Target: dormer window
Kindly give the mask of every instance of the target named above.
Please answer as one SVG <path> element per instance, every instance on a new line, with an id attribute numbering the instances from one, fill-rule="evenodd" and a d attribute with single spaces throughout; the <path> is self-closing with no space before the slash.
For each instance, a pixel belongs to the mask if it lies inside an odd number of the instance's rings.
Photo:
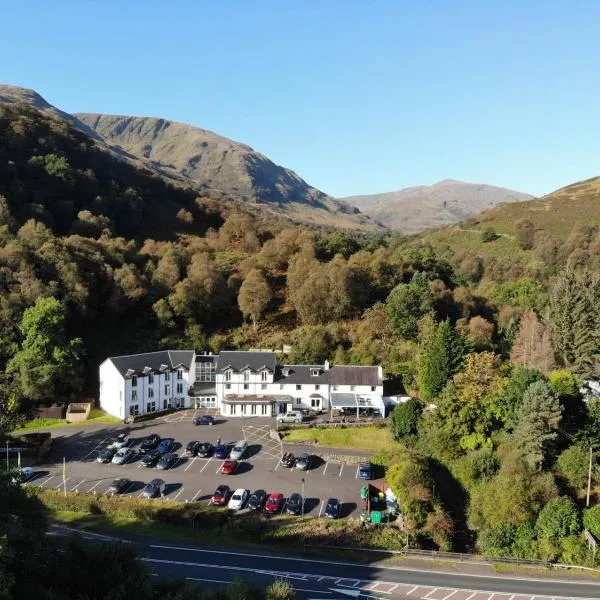
<path id="1" fill-rule="evenodd" d="M 225 381 L 231 381 L 232 374 L 231 370 L 226 370 L 224 376 L 225 374 Z"/>
<path id="2" fill-rule="evenodd" d="M 243 373 L 243 380 L 245 381 L 249 381 L 250 377 L 250 372 L 249 370 L 245 370 Z"/>
<path id="3" fill-rule="evenodd" d="M 182 369 L 178 369 L 177 372 L 177 379 L 180 380 L 183 378 L 183 371 Z"/>
<path id="4" fill-rule="evenodd" d="M 137 377 L 132 375 L 131 382 L 132 387 L 137 387 Z"/>
<path id="5" fill-rule="evenodd" d="M 289 376 L 290 372 L 290 369 L 288 368 L 283 368 L 282 371 L 282 375 L 285 377 Z"/>
<path id="6" fill-rule="evenodd" d="M 261 380 L 262 382 L 266 382 L 268 379 L 268 371 L 264 370 L 261 373 Z"/>
<path id="7" fill-rule="evenodd" d="M 317 368 L 313 368 L 309 371 L 311 372 L 311 376 L 315 377 L 320 375 L 320 370 Z"/>

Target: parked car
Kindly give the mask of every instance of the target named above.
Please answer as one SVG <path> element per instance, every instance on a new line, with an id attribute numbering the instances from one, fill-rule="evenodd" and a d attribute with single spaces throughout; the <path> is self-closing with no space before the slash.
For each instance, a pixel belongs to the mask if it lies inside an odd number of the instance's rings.
<path id="1" fill-rule="evenodd" d="M 115 495 L 120 494 L 126 490 L 131 484 L 131 480 L 127 478 L 118 478 L 112 481 L 110 486 L 106 492 L 107 495 Z"/>
<path id="2" fill-rule="evenodd" d="M 281 459 L 281 465 L 287 468 L 291 468 L 294 467 L 296 459 L 295 458 L 293 454 L 289 452 L 285 452 L 287 453 L 284 453 Z"/>
<path id="3" fill-rule="evenodd" d="M 140 497 L 149 499 L 159 497 L 165 494 L 165 484 L 164 480 L 156 478 L 149 482 L 142 491 Z"/>
<path id="4" fill-rule="evenodd" d="M 111 441 L 109 446 L 118 450 L 119 449 L 124 447 L 128 445 L 130 441 L 130 436 L 126 433 L 121 433 L 115 438 Z"/>
<path id="5" fill-rule="evenodd" d="M 282 507 L 284 499 L 282 493 L 271 493 L 267 498 L 264 508 L 265 512 L 269 514 L 273 514 L 279 511 Z"/>
<path id="6" fill-rule="evenodd" d="M 227 504 L 231 493 L 229 486 L 225 485 L 219 485 L 213 494 L 209 502 L 210 505 L 223 506 Z"/>
<path id="7" fill-rule="evenodd" d="M 173 450 L 175 446 L 175 442 L 174 438 L 163 438 L 158 445 L 157 450 L 160 454 L 165 454 L 169 453 Z"/>
<path id="8" fill-rule="evenodd" d="M 143 454 L 150 452 L 157 448 L 161 440 L 160 436 L 157 434 L 151 434 L 145 438 L 142 442 L 140 446 L 139 451 Z"/>
<path id="9" fill-rule="evenodd" d="M 302 453 L 296 460 L 295 464 L 295 468 L 299 470 L 309 470 L 312 462 L 312 456 L 307 453 Z"/>
<path id="10" fill-rule="evenodd" d="M 116 453 L 116 449 L 110 447 L 103 450 L 99 451 L 97 458 L 97 461 L 101 463 L 110 463 Z"/>
<path id="11" fill-rule="evenodd" d="M 293 493 L 288 499 L 286 506 L 286 513 L 292 515 L 297 516 L 301 514 L 303 509 L 303 504 L 304 504 L 302 496 L 298 493 Z"/>
<path id="12" fill-rule="evenodd" d="M 13 484 L 21 484 L 26 482 L 31 479 L 34 475 L 34 469 L 29 466 L 17 468 L 13 474 L 11 480 Z"/>
<path id="13" fill-rule="evenodd" d="M 341 510 L 341 505 L 338 499 L 334 498 L 330 498 L 327 502 L 324 515 L 326 518 L 335 519 L 339 518 Z"/>
<path id="14" fill-rule="evenodd" d="M 118 450 L 113 457 L 111 462 L 114 464 L 120 465 L 124 464 L 133 458 L 136 454 L 134 450 L 128 447 L 123 447 Z"/>
<path id="15" fill-rule="evenodd" d="M 145 467 L 155 467 L 162 455 L 158 451 L 154 450 L 144 455 L 140 462 L 141 465 Z"/>
<path id="16" fill-rule="evenodd" d="M 369 480 L 371 480 L 373 475 L 372 464 L 369 462 L 364 462 L 359 465 L 358 474 L 358 478 Z"/>
<path id="17" fill-rule="evenodd" d="M 299 411 L 288 411 L 288 412 L 277 415 L 276 419 L 278 423 L 302 423 L 303 419 L 303 414 Z"/>
<path id="18" fill-rule="evenodd" d="M 211 415 L 198 415 L 200 416 L 196 416 L 193 420 L 193 424 L 196 425 L 210 425 L 210 426 L 214 425 L 215 421 L 213 416 Z"/>
<path id="19" fill-rule="evenodd" d="M 223 474 L 231 475 L 235 473 L 238 467 L 238 463 L 236 460 L 232 460 L 228 459 L 229 460 L 225 460 L 221 467 L 220 472 Z"/>
<path id="20" fill-rule="evenodd" d="M 213 445 L 209 442 L 201 442 L 198 448 L 197 455 L 204 458 L 209 457 L 212 455 L 213 451 Z"/>
<path id="21" fill-rule="evenodd" d="M 237 442 L 236 442 L 230 452 L 230 458 L 236 460 L 242 459 L 248 448 L 248 444 L 246 440 L 242 440 Z"/>
<path id="22" fill-rule="evenodd" d="M 248 500 L 247 506 L 249 509 L 257 511 L 262 509 L 265 503 L 267 496 L 266 491 L 261 489 L 253 492 L 250 496 Z"/>
<path id="23" fill-rule="evenodd" d="M 185 451 L 185 455 L 193 457 L 197 455 L 200 446 L 200 442 L 198 441 L 190 441 L 186 446 Z"/>
<path id="24" fill-rule="evenodd" d="M 230 450 L 230 446 L 227 444 L 218 444 L 214 447 L 213 456 L 218 459 L 224 459 L 228 458 Z"/>
<path id="25" fill-rule="evenodd" d="M 241 488 L 235 490 L 228 503 L 228 508 L 232 510 L 238 510 L 242 509 L 245 505 L 248 499 L 249 494 L 249 490 Z"/>
<path id="26" fill-rule="evenodd" d="M 165 470 L 169 469 L 178 461 L 179 457 L 176 453 L 170 453 L 162 455 L 158 461 L 157 465 L 157 469 Z"/>

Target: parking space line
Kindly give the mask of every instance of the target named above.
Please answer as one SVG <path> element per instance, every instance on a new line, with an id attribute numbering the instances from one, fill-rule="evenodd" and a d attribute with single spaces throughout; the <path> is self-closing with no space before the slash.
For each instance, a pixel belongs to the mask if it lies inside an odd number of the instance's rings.
<path id="1" fill-rule="evenodd" d="M 177 460 L 170 469 L 173 469 L 177 468 L 178 464 L 180 461 L 183 462 L 183 456 L 182 456 L 177 459 Z"/>
<path id="2" fill-rule="evenodd" d="M 57 489 L 57 490 L 64 485 L 68 481 L 72 478 L 71 477 L 67 477 L 58 484 L 55 489 Z"/>
<path id="3" fill-rule="evenodd" d="M 317 516 L 321 517 L 324 506 L 324 500 L 321 500 L 320 510 L 319 511 L 319 515 Z"/>
<path id="4" fill-rule="evenodd" d="M 200 471 L 201 472 L 205 471 L 204 470 L 212 460 L 212 458 L 209 458 L 204 465 Z"/>
<path id="5" fill-rule="evenodd" d="M 81 458 L 76 460 L 81 461 L 85 459 L 97 450 L 108 438 L 103 438 L 101 442 L 96 445 L 91 451 Z"/>
<path id="6" fill-rule="evenodd" d="M 357 465 L 357 467 L 355 477 L 357 480 L 359 477 L 359 475 L 360 465 Z"/>
<path id="7" fill-rule="evenodd" d="M 424 596 L 423 595 L 423 599 L 428 599 L 428 595 L 429 596 L 434 593 L 438 591 L 439 588 L 435 588 L 432 590 Z M 488 600 L 490 600 L 489 598 Z"/>
<path id="8" fill-rule="evenodd" d="M 75 491 L 73 490 L 78 489 L 79 486 L 83 485 L 86 481 L 86 479 L 84 479 L 74 485 L 71 489 L 70 491 Z"/>
<path id="9" fill-rule="evenodd" d="M 186 467 L 184 470 L 185 471 L 187 471 L 194 463 L 197 459 L 197 457 L 194 457 Z"/>
<path id="10" fill-rule="evenodd" d="M 202 490 L 202 488 L 200 488 L 196 493 L 196 494 L 192 496 L 190 501 L 193 502 L 195 501 L 195 498 L 199 497 Z"/>
<path id="11" fill-rule="evenodd" d="M 99 480 L 98 480 L 96 484 L 91 487 L 87 492 L 87 493 L 91 493 L 103 480 L 101 479 Z"/>
<path id="12" fill-rule="evenodd" d="M 417 586 L 415 586 L 409 591 L 408 591 L 406 595 L 410 595 L 411 594 L 419 588 L 418 584 Z M 466 600 L 468 600 L 476 593 L 474 593 Z"/>
<path id="13" fill-rule="evenodd" d="M 216 471 L 216 474 L 219 474 L 221 470 L 222 466 L 222 464 L 220 464 Z"/>
<path id="14" fill-rule="evenodd" d="M 170 500 L 175 501 L 181 493 L 183 491 L 184 487 L 182 486 L 177 494 L 173 497 L 171 498 L 167 498 Z"/>
<path id="15" fill-rule="evenodd" d="M 275 467 L 274 471 L 278 471 L 277 470 L 280 465 L 280 462 L 282 461 L 278 460 Z"/>
<path id="16" fill-rule="evenodd" d="M 340 471 L 338 475 L 338 477 L 341 477 L 345 463 L 342 463 L 342 465 L 340 469 Z"/>
<path id="17" fill-rule="evenodd" d="M 458 592 L 458 590 L 453 590 L 446 596 L 441 600 L 449 600 L 447 599 Z"/>
<path id="18" fill-rule="evenodd" d="M 325 475 L 325 473 L 327 469 L 327 467 L 329 463 L 327 461 L 325 464 L 325 467 L 324 467 L 322 475 Z"/>
<path id="19" fill-rule="evenodd" d="M 56 476 L 54 475 L 50 475 L 42 482 L 40 482 L 39 486 L 42 487 L 47 483 L 53 478 Z"/>

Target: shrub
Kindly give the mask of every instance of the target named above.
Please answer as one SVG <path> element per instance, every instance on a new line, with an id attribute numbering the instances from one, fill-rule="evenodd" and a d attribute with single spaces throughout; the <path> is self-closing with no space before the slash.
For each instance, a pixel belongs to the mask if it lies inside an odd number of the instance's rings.
<path id="1" fill-rule="evenodd" d="M 573 445 L 562 452 L 558 458 L 557 464 L 563 474 L 574 488 L 579 489 L 583 488 L 586 484 L 588 479 L 588 463 L 589 459 L 587 450 L 578 445 Z"/>
<path id="2" fill-rule="evenodd" d="M 581 518 L 579 510 L 572 499 L 566 496 L 554 498 L 545 504 L 538 516 L 536 524 L 536 530 L 539 538 L 546 539 L 559 540 L 569 535 L 578 534 L 581 530 Z"/>

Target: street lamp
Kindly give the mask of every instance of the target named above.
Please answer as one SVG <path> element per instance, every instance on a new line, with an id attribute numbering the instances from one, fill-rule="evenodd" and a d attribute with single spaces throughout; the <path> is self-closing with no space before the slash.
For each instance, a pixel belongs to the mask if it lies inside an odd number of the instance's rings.
<path id="1" fill-rule="evenodd" d="M 302 508 L 301 506 L 302 514 L 302 518 L 304 518 L 304 514 L 305 496 L 305 479 L 304 476 L 301 480 L 302 484 Z"/>

